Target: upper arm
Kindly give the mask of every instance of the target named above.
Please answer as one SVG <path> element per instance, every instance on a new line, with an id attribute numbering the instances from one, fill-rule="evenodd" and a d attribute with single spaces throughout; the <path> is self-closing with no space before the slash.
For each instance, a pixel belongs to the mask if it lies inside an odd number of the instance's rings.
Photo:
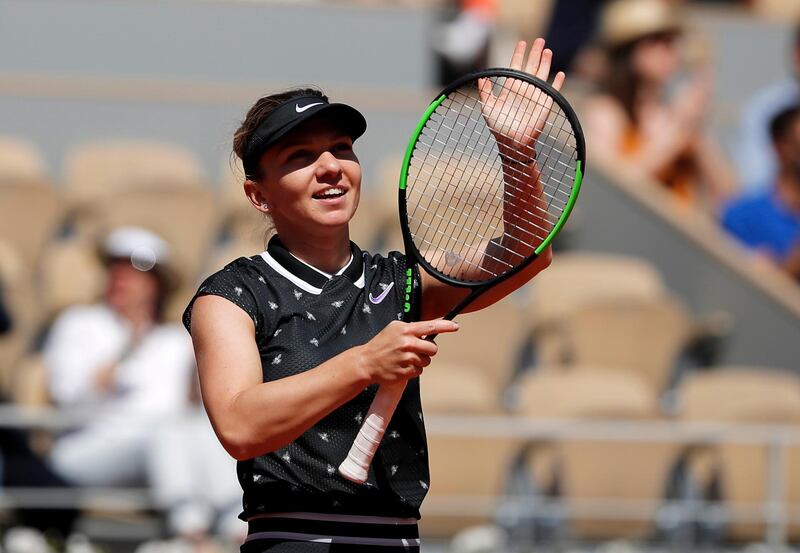
<path id="1" fill-rule="evenodd" d="M 239 393 L 263 383 L 261 360 L 255 335 L 255 326 L 251 317 L 242 309 L 225 298 L 213 295 L 206 295 L 195 299 L 191 315 L 191 332 L 199 376 L 203 402 L 215 429 L 222 439 L 230 423 L 231 405 Z"/>

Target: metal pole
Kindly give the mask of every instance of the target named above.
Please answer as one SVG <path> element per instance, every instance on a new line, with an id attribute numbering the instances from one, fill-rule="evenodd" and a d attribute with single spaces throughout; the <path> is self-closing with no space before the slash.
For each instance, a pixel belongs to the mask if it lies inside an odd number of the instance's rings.
<path id="1" fill-rule="evenodd" d="M 774 550 L 784 550 L 787 544 L 787 514 L 784 491 L 785 457 L 785 449 L 781 434 L 777 431 L 770 435 L 767 447 L 768 461 L 766 465 L 767 475 L 766 473 L 767 494 L 765 508 L 765 513 L 767 521 L 767 543 Z"/>

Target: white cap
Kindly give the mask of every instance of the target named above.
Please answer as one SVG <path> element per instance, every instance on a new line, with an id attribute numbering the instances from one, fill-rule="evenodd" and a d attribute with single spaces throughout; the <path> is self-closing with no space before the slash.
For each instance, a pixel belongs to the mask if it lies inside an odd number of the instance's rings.
<path id="1" fill-rule="evenodd" d="M 605 45 L 613 47 L 623 45 L 650 35 L 666 32 L 675 33 L 681 32 L 682 26 L 676 7 L 666 0 L 614 0 L 605 5 L 601 18 L 601 36 Z"/>
<path id="2" fill-rule="evenodd" d="M 149 271 L 157 265 L 162 268 L 170 263 L 170 252 L 168 244 L 160 237 L 151 231 L 138 227 L 127 226 L 118 228 L 108 234 L 103 243 L 103 251 L 106 256 L 112 258 L 129 258 L 133 266 L 140 271 Z"/>

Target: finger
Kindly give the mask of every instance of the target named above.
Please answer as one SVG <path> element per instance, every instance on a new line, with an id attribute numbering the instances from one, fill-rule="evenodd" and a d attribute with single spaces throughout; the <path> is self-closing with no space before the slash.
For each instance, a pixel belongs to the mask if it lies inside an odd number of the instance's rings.
<path id="1" fill-rule="evenodd" d="M 532 44 L 527 63 L 525 67 L 525 71 L 530 74 L 537 74 L 541 59 L 542 53 L 545 47 L 545 40 L 542 38 L 537 38 Z"/>
<path id="2" fill-rule="evenodd" d="M 522 69 L 525 52 L 527 45 L 525 41 L 519 41 L 516 46 L 512 56 L 509 68 L 518 70 Z"/>
<path id="3" fill-rule="evenodd" d="M 454 332 L 458 330 L 459 326 L 456 322 L 443 319 L 434 319 L 436 320 L 422 321 L 409 323 L 409 331 L 414 335 L 421 337 L 436 334 Z"/>
<path id="4" fill-rule="evenodd" d="M 429 366 L 431 362 L 431 357 L 427 355 L 422 354 L 420 355 L 419 356 L 419 364 L 418 366 L 422 368 Z"/>
<path id="5" fill-rule="evenodd" d="M 482 78 L 478 80 L 478 89 L 480 100 L 483 105 L 487 105 L 491 100 L 493 96 L 492 84 L 490 79 Z"/>
<path id="6" fill-rule="evenodd" d="M 559 91 L 563 85 L 565 81 L 566 77 L 565 73 L 563 71 L 559 71 L 554 78 L 552 85 L 555 90 Z"/>
<path id="7" fill-rule="evenodd" d="M 420 338 L 416 338 L 408 350 L 415 353 L 430 356 L 436 355 L 438 351 L 438 346 L 434 342 Z"/>
<path id="8" fill-rule="evenodd" d="M 540 62 L 538 70 L 536 74 L 537 77 L 545 81 L 549 80 L 548 79 L 552 61 L 552 50 L 546 48 L 542 53 Z"/>
<path id="9" fill-rule="evenodd" d="M 423 367 L 418 366 L 411 364 L 402 368 L 401 372 L 398 373 L 401 378 L 409 379 L 417 377 L 421 375 L 423 371 Z"/>

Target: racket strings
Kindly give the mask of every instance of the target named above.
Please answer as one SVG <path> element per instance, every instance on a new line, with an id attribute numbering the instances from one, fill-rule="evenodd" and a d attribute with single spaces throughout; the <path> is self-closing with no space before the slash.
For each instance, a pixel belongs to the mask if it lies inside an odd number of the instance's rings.
<path id="1" fill-rule="evenodd" d="M 479 154 L 486 158 L 486 152 L 491 146 L 489 141 L 478 139 L 475 139 L 475 152 L 480 148 Z M 459 225 L 460 231 L 452 238 L 457 242 L 462 242 L 464 235 L 469 233 L 470 227 L 466 224 Z M 476 199 L 480 201 L 479 205 L 473 205 L 479 212 L 484 214 L 488 213 L 485 208 L 486 202 L 489 198 L 488 194 Z M 476 176 L 474 171 L 480 166 L 477 164 L 472 164 L 466 163 L 470 170 L 465 176 L 467 181 L 474 181 Z M 493 234 L 497 235 L 497 226 L 490 224 L 487 225 L 484 218 L 477 216 L 473 214 L 475 221 L 486 226 L 493 231 Z M 463 205 L 464 199 L 465 187 L 459 187 L 457 195 L 457 202 Z M 463 265 L 474 266 L 475 264 L 468 261 L 469 257 L 464 257 L 462 262 L 455 270 L 464 269 Z M 483 163 L 484 170 L 479 171 L 481 177 L 485 177 L 486 170 L 490 165 Z M 449 137 L 456 131 L 456 126 L 448 127 L 444 125 L 449 131 Z M 478 123 L 477 120 L 473 119 L 471 131 L 473 134 Z M 459 106 L 461 108 L 470 105 L 468 102 L 463 101 Z M 446 234 L 440 231 L 440 225 L 434 230 L 438 233 L 446 236 Z M 459 256 L 450 250 L 451 258 L 458 258 Z M 465 150 L 459 150 L 456 145 L 454 150 L 463 154 Z M 481 254 L 477 251 L 469 252 L 476 256 Z M 453 160 L 448 160 L 447 167 L 449 168 Z M 461 134 L 469 138 L 469 132 L 465 133 Z M 453 110 L 446 104 L 444 105 L 452 112 Z M 508 267 L 514 267 L 510 264 L 504 264 Z M 495 274 L 490 271 L 485 271 L 493 275 Z M 465 129 L 468 127 L 463 125 Z M 459 113 L 462 113 L 460 108 Z"/>
<path id="2" fill-rule="evenodd" d="M 476 216 L 476 222 L 487 225 L 493 231 L 498 232 L 502 232 L 502 228 L 496 226 L 497 222 L 493 217 L 494 213 L 480 208 L 478 212 L 483 218 Z M 441 210 L 452 212 L 451 217 L 460 213 L 458 206 L 444 203 L 435 196 L 430 196 L 429 201 L 441 204 Z M 432 217 L 443 222 L 451 221 L 446 215 L 446 213 L 440 213 L 437 211 L 430 211 Z M 547 217 L 553 218 L 555 216 L 549 212 L 535 213 L 530 211 L 524 211 L 533 218 L 542 217 L 542 213 Z M 542 227 L 531 223 L 543 232 L 545 237 L 551 231 L 551 227 Z M 524 228 L 506 221 L 505 225 L 510 226 L 516 230 L 527 232 Z M 554 225 L 556 221 L 546 219 L 547 223 Z M 419 224 L 431 227 L 422 220 Z M 434 230 L 434 232 L 440 233 L 443 231 Z M 447 235 L 448 239 L 451 236 Z M 422 195 L 425 195 L 423 191 Z M 539 236 L 534 234 L 533 236 Z"/>
<path id="3" fill-rule="evenodd" d="M 476 146 L 481 148 L 481 153 L 485 152 L 487 147 L 494 147 L 492 143 L 488 141 L 482 141 L 478 140 Z M 545 190 L 543 190 L 542 195 L 548 198 L 551 203 L 557 199 L 555 195 L 549 193 Z M 524 172 L 508 166 L 505 171 L 510 172 L 516 172 L 517 174 L 524 175 Z M 562 204 L 557 207 L 562 211 L 567 202 L 567 200 L 562 198 L 560 203 Z M 522 182 L 522 179 L 515 177 L 512 175 L 506 175 L 506 182 L 510 178 Z M 447 125 L 442 125 L 443 128 L 446 128 L 451 131 L 455 131 L 454 127 L 447 127 Z M 465 152 L 456 147 L 455 150 L 463 155 Z M 568 199 L 568 194 L 562 192 L 562 194 Z M 567 164 L 562 163 L 565 167 L 565 173 L 566 171 Z M 462 122 L 462 127 L 466 128 L 466 126 Z M 552 125 L 552 123 L 546 122 L 547 124 Z M 527 124 L 527 120 L 523 122 Z M 545 167 L 549 168 L 546 164 Z M 470 175 L 471 177 L 475 175 Z"/>
<path id="4" fill-rule="evenodd" d="M 413 240 L 423 257 L 441 273 L 460 280 L 481 281 L 492 279 L 512 269 L 531 255 L 533 251 L 553 230 L 570 200 L 577 163 L 576 141 L 570 120 L 545 91 L 527 82 L 508 77 L 492 77 L 493 97 L 505 99 L 491 107 L 483 103 L 475 81 L 450 93 L 429 118 L 418 139 L 409 164 L 406 189 L 407 217 Z M 512 161 L 504 166 L 500 157 L 501 150 L 513 160 L 533 160 L 529 166 L 522 166 Z M 501 132 L 506 128 L 527 130 L 523 141 Z M 487 126 L 487 119 L 492 122 L 495 133 Z"/>
<path id="5" fill-rule="evenodd" d="M 557 137 L 561 136 L 566 138 L 565 142 L 569 147 L 571 152 L 575 152 L 574 136 L 572 133 L 571 126 L 567 129 L 564 128 L 564 123 L 568 124 L 566 117 L 559 117 L 559 127 L 548 134 Z M 564 151 L 551 144 L 549 145 L 543 142 L 537 138 L 534 142 L 542 147 L 550 146 L 552 151 L 559 155 L 557 162 L 561 164 L 564 171 L 564 177 L 567 171 L 574 171 L 574 163 L 571 165 L 562 161 L 561 158 L 567 155 Z M 505 118 L 503 123 L 526 124 L 529 122 L 531 114 L 525 119 L 517 119 L 512 113 Z M 519 144 L 519 149 L 526 155 L 534 159 L 536 147 Z M 551 122 L 548 118 L 543 125 L 555 129 L 555 124 Z M 454 124 L 465 126 L 461 121 L 457 119 Z M 538 105 L 542 110 L 550 108 L 545 105 Z M 483 148 L 486 144 L 479 142 L 475 144 Z M 446 126 L 443 122 L 442 126 Z"/>

